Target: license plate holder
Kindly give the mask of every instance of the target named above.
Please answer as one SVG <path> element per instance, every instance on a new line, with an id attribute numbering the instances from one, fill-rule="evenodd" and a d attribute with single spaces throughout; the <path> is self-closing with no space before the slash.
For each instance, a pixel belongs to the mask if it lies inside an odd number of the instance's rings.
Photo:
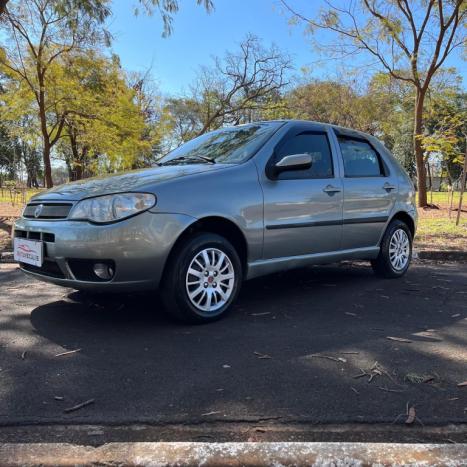
<path id="1" fill-rule="evenodd" d="M 14 238 L 14 260 L 20 262 L 36 266 L 41 267 L 43 263 L 44 251 L 44 243 L 39 240 L 33 240 L 21 238 Z"/>

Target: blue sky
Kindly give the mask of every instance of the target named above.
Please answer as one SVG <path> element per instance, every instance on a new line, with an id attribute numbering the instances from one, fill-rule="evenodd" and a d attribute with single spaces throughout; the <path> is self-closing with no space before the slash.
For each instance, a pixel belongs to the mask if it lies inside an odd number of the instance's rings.
<path id="1" fill-rule="evenodd" d="M 132 10 L 137 0 L 113 0 L 113 16 L 109 24 L 114 36 L 113 50 L 120 55 L 124 68 L 134 71 L 143 71 L 151 68 L 153 77 L 163 93 L 176 94 L 183 92 L 193 80 L 200 65 L 209 65 L 213 55 L 221 56 L 227 50 L 235 50 L 239 42 L 250 32 L 261 38 L 266 46 L 273 42 L 293 57 L 297 75 L 301 67 L 308 66 L 312 71 L 312 76 L 332 75 L 339 64 L 334 61 L 324 60 L 312 47 L 309 39 L 305 36 L 301 27 L 288 25 L 288 20 L 278 0 L 214 0 L 215 10 L 209 14 L 193 0 L 180 0 L 180 12 L 174 17 L 174 32 L 169 38 L 161 38 L 162 22 L 157 13 L 150 17 L 143 15 L 135 17 Z M 316 12 L 323 0 L 294 0 L 293 5 L 306 12 L 310 13 L 310 4 Z M 458 57 L 453 57 L 448 64 L 462 66 L 462 73 L 466 72 L 465 62 L 461 63 Z"/>

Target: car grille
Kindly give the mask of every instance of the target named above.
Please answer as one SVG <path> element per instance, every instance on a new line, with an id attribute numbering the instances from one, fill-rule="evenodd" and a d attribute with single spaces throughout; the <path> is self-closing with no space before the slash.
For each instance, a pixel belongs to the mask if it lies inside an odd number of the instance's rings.
<path id="1" fill-rule="evenodd" d="M 30 202 L 26 207 L 23 213 L 23 217 L 27 218 L 36 219 L 65 219 L 68 215 L 73 205 L 72 203 L 55 203 L 47 202 L 43 203 L 39 202 Z"/>
<path id="2" fill-rule="evenodd" d="M 51 243 L 55 242 L 55 236 L 53 233 L 41 232 L 28 231 L 15 229 L 14 234 L 15 237 L 19 238 L 23 238 L 33 240 L 42 240 L 42 241 Z"/>

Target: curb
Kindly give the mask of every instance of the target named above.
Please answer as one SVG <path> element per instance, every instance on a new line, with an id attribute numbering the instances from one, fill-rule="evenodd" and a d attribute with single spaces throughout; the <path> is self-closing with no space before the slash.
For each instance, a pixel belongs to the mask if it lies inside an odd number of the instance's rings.
<path id="1" fill-rule="evenodd" d="M 111 443 L 96 447 L 54 443 L 50 444 L 4 444 L 0 446 L 0 462 L 2 466 L 14 467 L 19 466 L 33 467 L 38 466 L 124 465 L 129 466 L 155 465 L 160 466 L 194 466 L 198 465 L 211 466 L 256 466 L 355 465 L 377 465 L 381 466 L 400 465 L 438 465 L 465 466 L 467 457 L 467 444 L 399 444 L 377 443 L 304 443 L 300 442 L 266 443 L 201 443 L 179 442 L 175 443 L 151 442 L 149 443 Z"/>
<path id="2" fill-rule="evenodd" d="M 436 250 L 423 250 L 417 252 L 418 259 L 427 260 L 450 261 L 467 261 L 467 251 L 455 250 L 450 251 Z"/>

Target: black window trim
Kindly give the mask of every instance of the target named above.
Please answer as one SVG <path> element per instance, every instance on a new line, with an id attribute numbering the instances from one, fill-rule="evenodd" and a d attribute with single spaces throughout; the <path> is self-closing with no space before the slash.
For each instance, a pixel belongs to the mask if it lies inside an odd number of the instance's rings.
<path id="1" fill-rule="evenodd" d="M 354 179 L 355 178 L 384 178 L 389 177 L 390 174 L 387 166 L 383 158 L 380 153 L 369 140 L 362 136 L 358 136 L 350 135 L 344 133 L 338 134 L 336 134 L 338 144 L 342 159 L 343 165 L 344 174 L 344 178 Z M 340 139 L 352 140 L 367 143 L 375 153 L 377 156 L 381 173 L 380 175 L 356 175 L 354 176 L 345 174 L 345 166 L 343 154 L 340 145 Z"/>
<path id="2" fill-rule="evenodd" d="M 334 163 L 335 162 L 329 135 L 327 130 L 324 128 L 320 130 L 316 129 L 308 129 L 304 127 L 293 127 L 275 146 L 273 152 L 266 165 L 266 174 L 269 179 L 277 181 L 310 180 L 327 180 L 336 179 Z M 271 176 L 271 169 L 276 160 L 276 154 L 279 149 L 282 146 L 291 139 L 302 134 L 321 135 L 325 136 L 331 159 L 331 164 L 332 174 L 327 177 L 308 177 L 304 178 L 302 177 L 282 179 Z"/>

